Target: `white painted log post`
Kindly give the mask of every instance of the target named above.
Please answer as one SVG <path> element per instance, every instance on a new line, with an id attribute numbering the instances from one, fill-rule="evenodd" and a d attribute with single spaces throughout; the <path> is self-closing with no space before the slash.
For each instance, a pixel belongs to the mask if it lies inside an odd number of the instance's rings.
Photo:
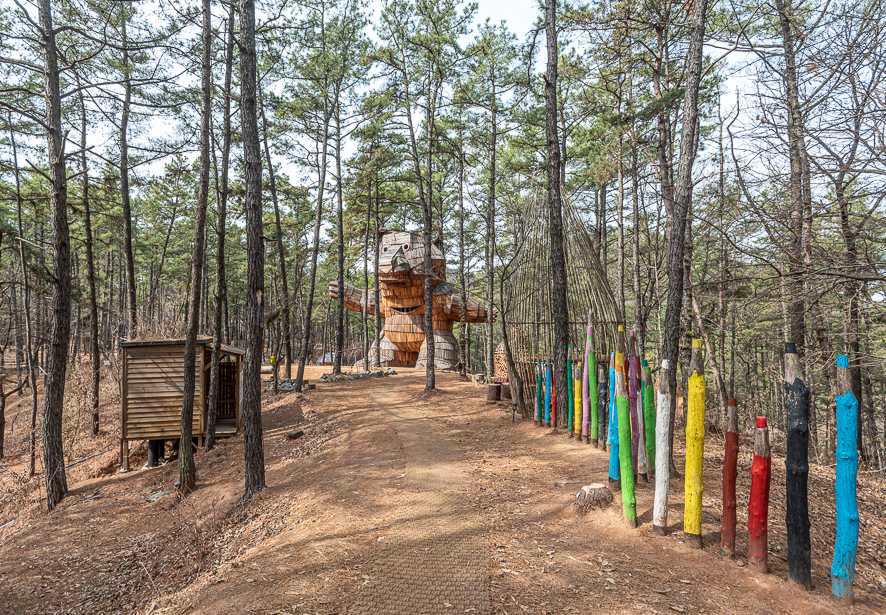
<path id="1" fill-rule="evenodd" d="M 653 533 L 661 535 L 666 535 L 668 496 L 669 472 L 669 459 L 670 455 L 668 438 L 670 407 L 670 395 L 668 389 L 669 360 L 663 360 L 659 381 L 657 405 L 656 430 L 655 481 L 655 491 L 653 517 Z"/>

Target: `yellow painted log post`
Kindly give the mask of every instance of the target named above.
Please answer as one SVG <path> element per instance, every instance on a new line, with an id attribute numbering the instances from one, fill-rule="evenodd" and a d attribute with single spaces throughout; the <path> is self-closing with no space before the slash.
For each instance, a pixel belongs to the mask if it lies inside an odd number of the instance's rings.
<path id="1" fill-rule="evenodd" d="M 684 532 L 688 542 L 692 547 L 702 548 L 701 525 L 703 487 L 702 476 L 703 467 L 705 390 L 704 367 L 701 351 L 701 340 L 695 338 L 693 342 L 688 389 L 688 410 L 686 430 L 685 493 Z"/>

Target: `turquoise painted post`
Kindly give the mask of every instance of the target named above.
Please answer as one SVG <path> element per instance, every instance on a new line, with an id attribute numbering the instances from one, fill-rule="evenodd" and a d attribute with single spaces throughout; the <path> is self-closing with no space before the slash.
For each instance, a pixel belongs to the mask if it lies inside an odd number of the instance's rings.
<path id="1" fill-rule="evenodd" d="M 835 399 L 837 408 L 837 459 L 835 488 L 836 502 L 836 538 L 833 563 L 831 570 L 833 595 L 841 599 L 847 604 L 854 603 L 854 594 L 853 585 L 859 534 L 859 518 L 857 502 L 857 474 L 858 470 L 857 427 L 859 404 L 851 391 L 848 359 L 848 355 L 838 355 L 837 366 L 838 391 L 843 391 L 843 395 L 837 395 Z"/>
<path id="2" fill-rule="evenodd" d="M 545 389 L 545 421 L 546 425 L 550 426 L 551 418 L 552 383 L 553 376 L 552 371 L 552 365 L 550 359 L 547 359 L 546 363 L 545 382 L 546 386 Z"/>
<path id="3" fill-rule="evenodd" d="M 610 482 L 617 482 L 621 480 L 619 453 L 619 437 L 618 420 L 615 390 L 616 377 L 615 358 L 615 353 L 611 353 L 611 357 L 609 373 L 609 433 L 608 442 L 610 446 L 610 459 L 609 478 Z"/>
<path id="4" fill-rule="evenodd" d="M 541 362 L 537 362 L 536 365 L 537 382 L 536 397 L 536 408 L 535 419 L 537 424 L 541 425 L 543 420 L 543 410 L 544 406 L 543 397 L 543 378 Z"/>

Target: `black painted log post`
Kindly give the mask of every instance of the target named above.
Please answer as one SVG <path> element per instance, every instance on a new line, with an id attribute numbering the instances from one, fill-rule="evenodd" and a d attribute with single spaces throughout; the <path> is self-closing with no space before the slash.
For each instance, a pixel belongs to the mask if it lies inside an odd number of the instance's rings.
<path id="1" fill-rule="evenodd" d="M 788 423 L 786 465 L 786 496 L 787 504 L 786 521 L 788 541 L 788 551 L 787 558 L 790 579 L 808 590 L 812 590 L 810 524 L 808 514 L 808 446 L 809 390 L 804 383 L 798 355 L 794 342 L 785 342 L 785 362 L 786 412 Z"/>

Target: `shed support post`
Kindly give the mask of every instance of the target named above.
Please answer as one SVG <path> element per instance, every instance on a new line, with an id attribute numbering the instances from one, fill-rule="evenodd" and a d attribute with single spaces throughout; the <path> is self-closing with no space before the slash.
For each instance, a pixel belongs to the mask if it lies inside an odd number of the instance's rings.
<path id="1" fill-rule="evenodd" d="M 125 473 L 129 471 L 129 442 L 125 439 L 121 439 L 121 473 Z"/>

